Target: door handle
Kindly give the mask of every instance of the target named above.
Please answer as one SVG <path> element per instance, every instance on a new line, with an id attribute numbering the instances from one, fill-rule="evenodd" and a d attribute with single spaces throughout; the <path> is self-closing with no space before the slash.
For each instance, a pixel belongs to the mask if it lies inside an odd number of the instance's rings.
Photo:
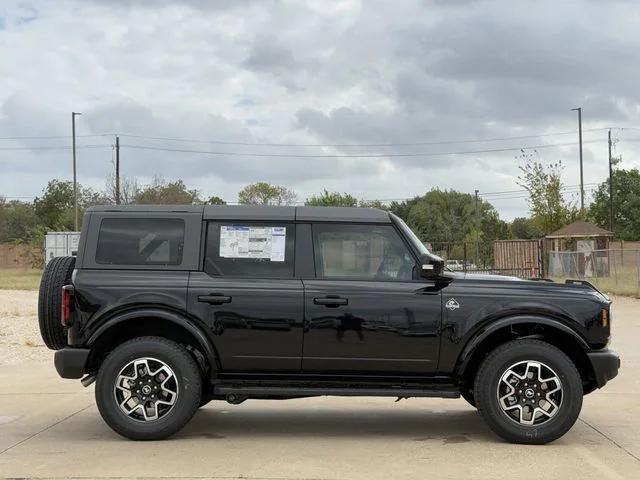
<path id="1" fill-rule="evenodd" d="M 336 297 L 325 297 L 321 298 L 314 298 L 313 301 L 315 305 L 323 305 L 331 308 L 335 308 L 335 307 L 348 305 L 348 299 L 344 298 Z"/>
<path id="2" fill-rule="evenodd" d="M 212 294 L 208 295 L 198 295 L 198 302 L 208 303 L 212 305 L 220 305 L 225 303 L 229 303 L 232 301 L 232 297 L 218 294 Z"/>

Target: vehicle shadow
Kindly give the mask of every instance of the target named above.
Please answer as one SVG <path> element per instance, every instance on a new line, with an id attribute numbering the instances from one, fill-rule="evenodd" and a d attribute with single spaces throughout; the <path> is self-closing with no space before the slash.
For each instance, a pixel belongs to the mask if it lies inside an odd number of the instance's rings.
<path id="1" fill-rule="evenodd" d="M 392 406 L 388 408 L 360 409 L 350 408 L 346 411 L 331 409 L 312 409 L 270 410 L 242 409 L 242 406 L 230 406 L 213 404 L 198 411 L 192 421 L 180 432 L 172 438 L 176 439 L 185 438 L 233 439 L 252 438 L 315 437 L 361 438 L 380 437 L 419 441 L 441 441 L 445 443 L 463 443 L 469 441 L 471 436 L 476 440 L 497 441 L 497 437 L 493 435 L 475 410 L 465 409 L 444 411 L 440 410 L 394 410 Z"/>

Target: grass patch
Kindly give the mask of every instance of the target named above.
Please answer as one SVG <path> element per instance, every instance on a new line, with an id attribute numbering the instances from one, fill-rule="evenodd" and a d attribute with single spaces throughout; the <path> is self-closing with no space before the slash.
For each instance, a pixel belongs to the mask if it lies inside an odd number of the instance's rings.
<path id="1" fill-rule="evenodd" d="M 10 268 L 6 269 L 0 269 L 0 289 L 5 290 L 38 290 L 42 271 L 38 269 L 25 269 Z"/>

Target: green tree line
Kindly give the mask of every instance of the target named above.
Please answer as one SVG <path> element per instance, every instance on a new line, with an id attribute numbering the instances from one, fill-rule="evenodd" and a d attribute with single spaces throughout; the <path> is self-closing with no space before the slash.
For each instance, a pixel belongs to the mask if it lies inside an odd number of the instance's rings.
<path id="1" fill-rule="evenodd" d="M 492 204 L 473 195 L 453 190 L 433 189 L 413 198 L 398 202 L 365 201 L 345 192 L 333 192 L 326 189 L 301 201 L 293 190 L 265 182 L 254 183 L 246 186 L 237 195 L 240 204 L 267 205 L 303 204 L 313 206 L 369 207 L 385 209 L 401 217 L 425 241 L 432 244 L 444 242 L 480 242 L 488 247 L 497 239 L 537 239 L 579 218 L 587 219 L 605 228 L 609 228 L 609 184 L 606 180 L 596 190 L 592 204 L 583 213 L 563 197 L 562 172 L 563 168 L 560 162 L 544 165 L 535 157 L 524 153 L 519 157 L 521 173 L 518 182 L 529 194 L 530 217 L 515 218 L 511 223 L 503 221 Z M 41 241 L 45 231 L 71 231 L 74 227 L 74 207 L 72 182 L 55 179 L 48 182 L 42 193 L 31 202 L 7 201 L 0 196 L 0 242 L 28 243 Z M 225 204 L 219 196 L 204 197 L 199 190 L 188 187 L 182 180 L 169 181 L 157 176 L 149 185 L 140 186 L 134 181 L 123 179 L 120 195 L 122 203 L 133 204 Z M 619 238 L 626 240 L 640 240 L 640 172 L 636 169 L 627 170 L 615 169 L 614 174 L 614 230 Z M 90 206 L 115 203 L 114 185 L 109 183 L 103 192 L 78 185 L 78 200 L 80 215 Z"/>

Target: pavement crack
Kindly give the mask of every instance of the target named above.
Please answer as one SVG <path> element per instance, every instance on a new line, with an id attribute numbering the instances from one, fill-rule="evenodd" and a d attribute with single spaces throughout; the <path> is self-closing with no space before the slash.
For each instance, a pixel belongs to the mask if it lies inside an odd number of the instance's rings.
<path id="1" fill-rule="evenodd" d="M 60 424 L 78 414 L 90 408 L 94 404 L 90 404 L 74 412 L 54 423 L 36 432 L 24 439 L 0 451 L 0 455 L 2 455 L 8 451 L 28 441 L 42 433 Z"/>
<path id="2" fill-rule="evenodd" d="M 637 461 L 640 462 L 640 458 L 623 446 L 606 434 L 590 423 L 583 419 L 579 417 L 579 421 L 580 421 L 592 429 L 624 452 Z"/>

